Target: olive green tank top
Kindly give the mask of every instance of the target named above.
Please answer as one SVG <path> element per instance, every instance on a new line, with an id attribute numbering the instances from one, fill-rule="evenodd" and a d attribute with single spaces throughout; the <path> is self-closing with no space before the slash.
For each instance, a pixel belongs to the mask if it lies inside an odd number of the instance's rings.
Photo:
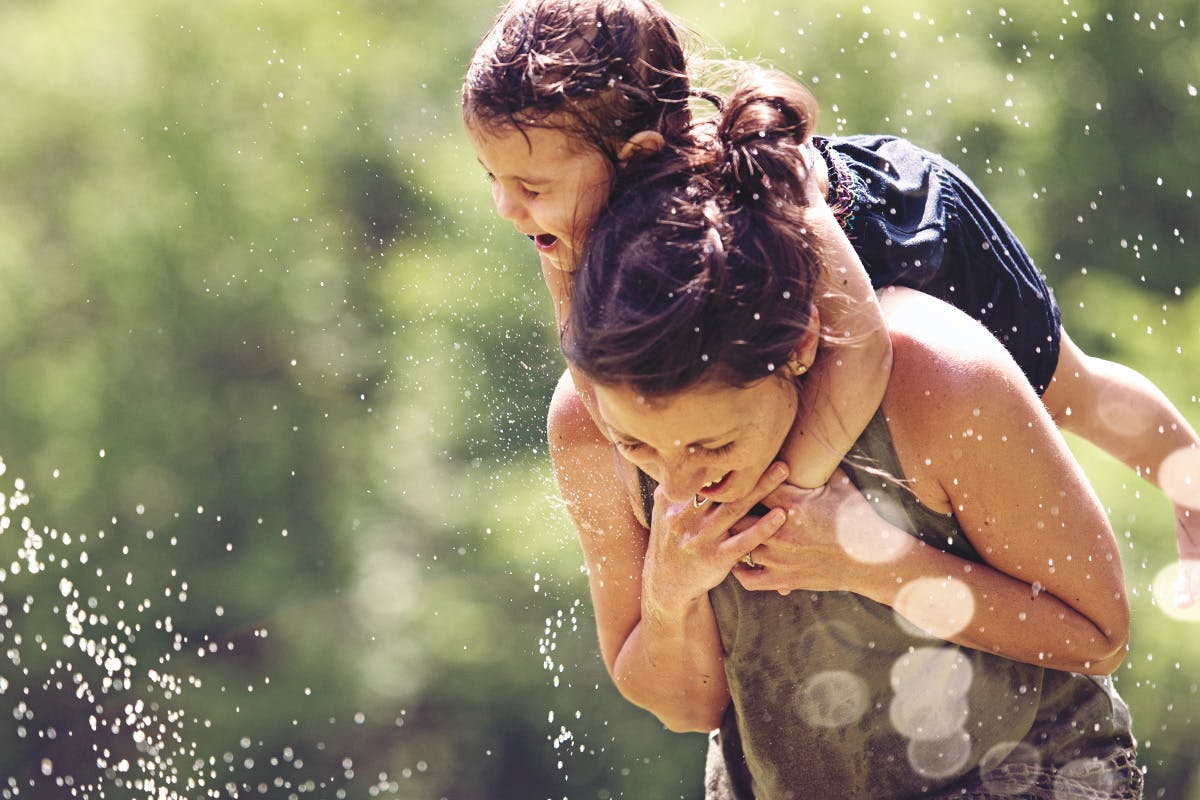
<path id="1" fill-rule="evenodd" d="M 1132 748 L 1128 711 L 1108 679 L 1036 667 L 951 643 L 926 635 L 886 606 L 850 592 L 750 592 L 731 575 L 709 593 L 723 643 L 725 668 L 732 701 L 719 735 L 726 789 L 708 796 L 744 800 L 798 800 L 812 798 L 918 798 L 979 784 L 995 768 L 1019 758 L 1049 770 L 1106 757 L 1115 748 Z M 885 421 L 879 411 L 841 466 L 882 517 L 929 545 L 977 563 L 983 562 L 951 515 L 940 514 L 921 504 L 906 487 Z M 643 480 L 643 499 L 652 508 L 653 481 Z"/>

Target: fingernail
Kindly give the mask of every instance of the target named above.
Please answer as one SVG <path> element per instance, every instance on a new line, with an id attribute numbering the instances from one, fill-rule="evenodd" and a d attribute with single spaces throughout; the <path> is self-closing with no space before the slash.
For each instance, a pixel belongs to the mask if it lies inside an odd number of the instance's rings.
<path id="1" fill-rule="evenodd" d="M 787 515 L 782 508 L 774 508 L 768 514 L 771 524 L 778 526 L 782 524 L 786 519 Z"/>
<path id="2" fill-rule="evenodd" d="M 781 479 L 787 476 L 788 470 L 786 463 L 782 462 L 777 462 L 770 467 L 770 474 L 773 479 Z"/>

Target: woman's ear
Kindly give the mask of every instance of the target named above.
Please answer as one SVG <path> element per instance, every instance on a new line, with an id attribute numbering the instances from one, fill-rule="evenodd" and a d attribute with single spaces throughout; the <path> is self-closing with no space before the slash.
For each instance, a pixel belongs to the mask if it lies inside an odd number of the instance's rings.
<path id="1" fill-rule="evenodd" d="M 816 357 L 820 342 L 820 323 L 818 310 L 814 304 L 810 304 L 810 318 L 807 328 L 793 348 L 791 356 L 788 362 L 788 368 L 794 378 L 805 373 L 812 365 Z"/>
<path id="2" fill-rule="evenodd" d="M 617 152 L 617 159 L 620 165 L 624 166 L 630 159 L 636 155 L 644 156 L 653 154 L 661 150 L 665 145 L 665 139 L 659 131 L 645 130 L 635 134 L 623 143 Z"/>

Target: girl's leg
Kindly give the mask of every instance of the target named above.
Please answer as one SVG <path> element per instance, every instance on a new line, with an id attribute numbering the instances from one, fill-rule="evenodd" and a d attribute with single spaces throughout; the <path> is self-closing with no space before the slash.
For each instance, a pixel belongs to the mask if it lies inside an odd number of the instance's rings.
<path id="1" fill-rule="evenodd" d="M 1164 490 L 1175 506 L 1177 541 L 1181 564 L 1176 598 L 1182 607 L 1200 601 L 1200 438 L 1182 414 L 1148 378 L 1128 367 L 1084 354 L 1061 329 L 1060 356 L 1054 376 L 1042 399 L 1058 426 L 1079 435 L 1103 449 Z"/>

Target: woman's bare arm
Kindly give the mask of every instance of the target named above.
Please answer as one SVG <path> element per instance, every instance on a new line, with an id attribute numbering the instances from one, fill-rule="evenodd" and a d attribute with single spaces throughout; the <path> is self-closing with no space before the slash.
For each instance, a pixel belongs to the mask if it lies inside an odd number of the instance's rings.
<path id="1" fill-rule="evenodd" d="M 941 498 L 990 569 L 981 573 L 967 565 L 925 563 L 927 574 L 957 580 L 970 589 L 976 611 L 959 636 L 964 643 L 1020 660 L 1061 669 L 1108 673 L 1120 663 L 1128 640 L 1129 610 L 1119 552 L 1104 510 L 1048 414 L 1007 352 L 982 327 L 951 307 L 913 292 L 885 292 L 889 323 L 896 333 L 896 372 L 885 403 L 904 465 L 928 483 L 915 489 L 926 497 Z M 884 590 L 885 599 L 895 601 L 894 590 Z"/>
<path id="2" fill-rule="evenodd" d="M 550 449 L 558 484 L 582 545 L 603 659 L 616 686 L 628 700 L 654 713 L 669 729 L 680 731 L 706 731 L 717 727 L 729 699 L 715 617 L 705 594 L 671 611 L 654 610 L 644 619 L 642 581 L 650 531 L 634 515 L 626 488 L 616 474 L 612 444 L 600 433 L 568 373 L 563 374 L 552 401 L 548 423 Z"/>
<path id="3" fill-rule="evenodd" d="M 793 509 L 790 523 L 753 554 L 765 570 L 736 573 L 748 589 L 847 589 L 887 605 L 940 638 L 1021 661 L 1064 670 L 1110 673 L 1122 660 L 1128 636 L 1129 612 L 1117 546 L 1102 508 L 1040 402 L 1007 352 L 977 323 L 943 303 L 907 289 L 884 292 L 884 305 L 893 337 L 895 367 L 883 407 L 910 489 L 931 510 L 954 515 L 985 563 L 974 563 L 924 544 L 883 520 L 863 496 L 839 474 L 824 490 L 807 494 L 786 486 L 767 500 Z M 854 530 L 858 558 L 846 546 L 845 525 Z"/>

